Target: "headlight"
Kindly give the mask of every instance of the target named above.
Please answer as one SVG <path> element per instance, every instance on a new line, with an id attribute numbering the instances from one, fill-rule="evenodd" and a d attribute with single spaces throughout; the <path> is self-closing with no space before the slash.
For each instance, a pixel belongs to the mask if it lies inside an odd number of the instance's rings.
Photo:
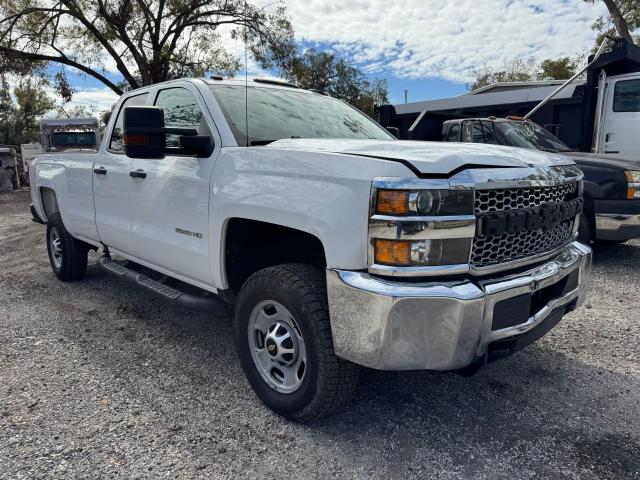
<path id="1" fill-rule="evenodd" d="M 381 189 L 377 191 L 375 213 L 382 215 L 413 216 L 463 215 L 471 213 L 473 209 L 473 194 L 469 191 L 443 190 L 397 190 Z"/>
<path id="2" fill-rule="evenodd" d="M 405 240 L 374 239 L 375 253 L 374 264 L 392 266 L 434 266 L 468 264 L 471 242 L 471 238 L 455 238 L 453 239 L 429 239 L 413 241 Z"/>
<path id="3" fill-rule="evenodd" d="M 627 186 L 627 199 L 640 198 L 640 171 L 625 171 L 625 175 L 628 183 Z"/>
<path id="4" fill-rule="evenodd" d="M 475 234 L 476 224 L 474 213 L 474 191 L 469 189 L 449 190 L 448 180 L 424 180 L 381 179 L 374 181 L 369 229 L 369 272 L 385 275 L 405 275 L 409 276 L 436 275 L 446 273 L 466 273 L 468 268 L 472 241 Z"/>

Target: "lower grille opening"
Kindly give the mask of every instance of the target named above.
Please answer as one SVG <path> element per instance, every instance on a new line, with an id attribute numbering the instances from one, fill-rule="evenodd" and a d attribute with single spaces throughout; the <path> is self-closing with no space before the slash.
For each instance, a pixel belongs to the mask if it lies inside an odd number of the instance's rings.
<path id="1" fill-rule="evenodd" d="M 576 300 L 567 305 L 553 310 L 547 318 L 542 323 L 531 330 L 520 335 L 515 336 L 508 339 L 498 341 L 489 345 L 485 361 L 487 363 L 503 358 L 507 357 L 519 351 L 543 337 L 545 335 L 562 320 L 564 314 L 570 312 L 575 306 Z"/>
<path id="2" fill-rule="evenodd" d="M 516 326 L 524 323 L 538 312 L 552 300 L 559 298 L 574 290 L 578 287 L 579 271 L 577 270 L 561 279 L 559 282 L 529 294 L 524 294 L 497 302 L 494 308 L 493 314 L 492 329 L 494 331 Z"/>

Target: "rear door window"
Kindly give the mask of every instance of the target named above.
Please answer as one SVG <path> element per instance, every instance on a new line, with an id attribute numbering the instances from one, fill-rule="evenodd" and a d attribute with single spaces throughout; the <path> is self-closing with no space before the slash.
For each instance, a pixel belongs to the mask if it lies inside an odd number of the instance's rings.
<path id="1" fill-rule="evenodd" d="M 163 108 L 165 124 L 166 127 L 181 128 L 189 128 L 197 130 L 201 133 L 210 134 L 203 120 L 203 114 L 194 95 L 188 90 L 184 88 L 178 87 L 161 90 L 158 94 L 155 101 L 155 105 Z M 177 135 L 167 135 L 167 147 L 180 147 L 180 137 Z"/>

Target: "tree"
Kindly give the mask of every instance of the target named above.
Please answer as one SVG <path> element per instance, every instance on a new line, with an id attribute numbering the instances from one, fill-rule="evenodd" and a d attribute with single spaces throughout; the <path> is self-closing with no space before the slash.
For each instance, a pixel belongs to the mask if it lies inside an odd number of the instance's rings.
<path id="1" fill-rule="evenodd" d="M 472 73 L 474 80 L 470 83 L 466 85 L 469 90 L 473 90 L 496 83 L 507 82 L 542 80 L 548 77 L 559 80 L 569 79 L 578 71 L 579 65 L 578 61 L 567 57 L 563 57 L 556 59 L 545 59 L 538 65 L 533 57 L 525 61 L 516 58 L 506 62 L 503 70 L 495 71 L 490 68 L 475 70 Z"/>
<path id="2" fill-rule="evenodd" d="M 239 69 L 239 60 L 228 53 L 220 43 L 222 31 L 228 31 L 232 38 L 245 40 L 248 49 L 260 64 L 266 68 L 284 64 L 293 52 L 293 30 L 284 8 L 278 3 L 271 11 L 249 4 L 244 0 L 0 0 L 0 55 L 9 63 L 55 63 L 75 68 L 97 79 L 118 94 L 122 94 L 124 89 L 134 88 L 184 76 L 201 76 L 208 72 L 233 73 Z M 122 85 L 112 81 L 105 71 L 107 63 L 112 63 L 123 78 Z"/>
<path id="3" fill-rule="evenodd" d="M 593 27 L 599 34 L 598 38 L 596 42 L 598 46 L 607 35 L 617 37 L 621 37 L 632 43 L 640 43 L 640 2 L 637 0 L 602 0 L 606 6 L 608 11 L 609 16 L 603 16 L 596 20 Z M 598 0 L 583 0 L 587 3 L 593 4 Z"/>
<path id="4" fill-rule="evenodd" d="M 109 122 L 114 109 L 115 109 L 116 104 L 114 104 L 108 109 L 106 109 L 101 112 L 100 111 L 99 117 L 102 127 L 102 129 L 105 129 Z"/>
<path id="5" fill-rule="evenodd" d="M 375 106 L 388 102 L 388 92 L 386 80 L 368 80 L 360 70 L 348 63 L 345 59 L 337 58 L 334 54 L 327 52 L 318 52 L 313 49 L 309 49 L 301 55 L 294 57 L 284 69 L 283 74 L 289 80 L 306 89 L 315 89 L 347 102 L 356 107 L 370 116 L 374 116 Z"/>
<path id="6" fill-rule="evenodd" d="M 27 77 L 20 79 L 18 83 L 13 90 L 14 101 L 6 78 L 3 74 L 0 78 L 0 143 L 21 145 L 38 139 L 39 133 L 38 120 L 55 107 L 55 102 L 46 94 L 46 80 L 38 77 Z"/>
<path id="7" fill-rule="evenodd" d="M 574 60 L 570 59 L 570 57 L 564 57 L 556 59 L 547 59 L 540 63 L 539 71 L 536 75 L 538 80 L 542 80 L 545 78 L 550 77 L 554 79 L 563 80 L 568 79 L 574 76 L 578 70 L 579 64 Z"/>
<path id="8" fill-rule="evenodd" d="M 11 92 L 6 75 L 0 75 L 0 144 L 13 144 L 13 133 L 14 129 L 12 125 L 12 120 L 15 113 L 16 107 L 11 96 Z"/>
<path id="9" fill-rule="evenodd" d="M 60 105 L 55 111 L 55 116 L 58 118 L 83 118 L 92 117 L 98 119 L 98 127 L 100 131 L 104 131 L 112 113 L 113 108 L 115 108 L 115 103 L 108 109 L 100 111 L 96 106 L 78 105 L 69 106 L 65 105 Z"/>
<path id="10" fill-rule="evenodd" d="M 495 71 L 491 68 L 477 69 L 472 72 L 474 79 L 471 83 L 467 84 L 468 90 L 473 90 L 496 83 L 504 82 L 525 81 L 531 80 L 535 77 L 536 67 L 535 59 L 531 57 L 525 61 L 519 58 L 512 59 L 505 62 L 503 70 Z"/>

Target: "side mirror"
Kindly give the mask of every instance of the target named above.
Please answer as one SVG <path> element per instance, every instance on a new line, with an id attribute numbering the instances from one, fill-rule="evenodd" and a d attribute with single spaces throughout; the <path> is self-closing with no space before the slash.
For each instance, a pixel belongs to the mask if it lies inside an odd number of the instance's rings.
<path id="1" fill-rule="evenodd" d="M 386 129 L 391 134 L 398 139 L 400 138 L 400 133 L 399 128 L 395 127 L 387 126 Z"/>
<path id="2" fill-rule="evenodd" d="M 123 142 L 125 154 L 132 158 L 164 158 L 166 149 L 166 137 L 164 132 L 165 126 L 163 109 L 158 107 L 134 106 L 124 108 Z"/>
<path id="3" fill-rule="evenodd" d="M 184 155 L 191 155 L 199 157 L 209 157 L 214 149 L 213 137 L 198 134 L 197 130 L 190 128 L 165 128 L 163 109 L 159 107 L 137 106 L 125 107 L 124 114 L 124 149 L 127 156 L 134 158 L 161 159 L 167 154 Z M 166 135 L 176 135 L 180 137 L 180 147 L 166 147 Z"/>

